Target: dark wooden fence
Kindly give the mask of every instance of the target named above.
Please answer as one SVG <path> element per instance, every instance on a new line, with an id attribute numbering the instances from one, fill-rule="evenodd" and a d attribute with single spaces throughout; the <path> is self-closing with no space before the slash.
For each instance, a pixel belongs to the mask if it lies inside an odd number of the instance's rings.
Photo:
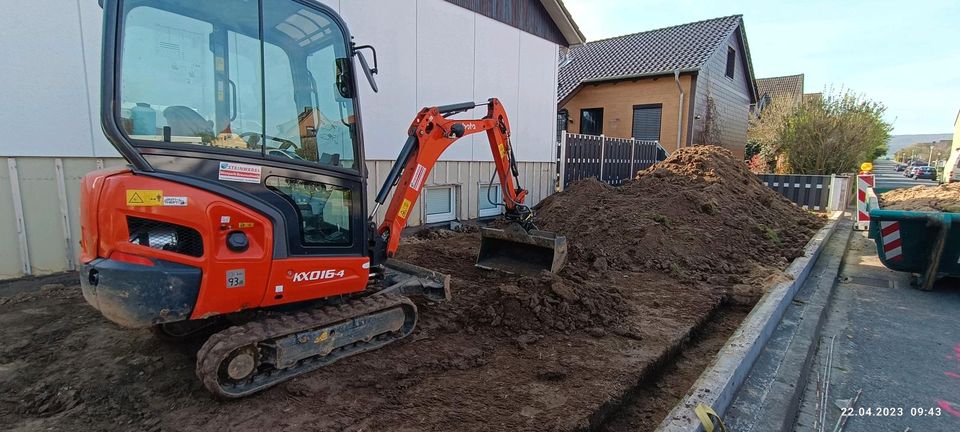
<path id="1" fill-rule="evenodd" d="M 767 186 L 775 190 L 793 202 L 804 208 L 816 211 L 841 210 L 845 208 L 850 196 L 850 177 L 839 175 L 800 175 L 778 174 L 759 174 L 761 181 Z"/>
<path id="2" fill-rule="evenodd" d="M 562 134 L 558 154 L 558 173 L 564 187 L 574 181 L 590 177 L 596 177 L 611 185 L 620 185 L 638 171 L 666 158 L 666 153 L 657 141 L 647 141 L 591 135 L 571 134 Z"/>

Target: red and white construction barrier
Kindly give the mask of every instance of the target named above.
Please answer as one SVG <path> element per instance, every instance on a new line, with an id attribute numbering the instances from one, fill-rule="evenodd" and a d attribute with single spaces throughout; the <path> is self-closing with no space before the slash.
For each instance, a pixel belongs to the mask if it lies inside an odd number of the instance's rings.
<path id="1" fill-rule="evenodd" d="M 869 215 L 867 207 L 867 189 L 874 187 L 874 174 L 861 174 L 857 176 L 857 205 L 856 228 L 858 230 L 867 230 L 869 227 Z"/>
<path id="2" fill-rule="evenodd" d="M 894 261 L 900 260 L 902 256 L 901 240 L 900 233 L 900 226 L 899 222 L 893 221 L 881 221 L 880 224 L 883 248 L 886 259 Z"/>

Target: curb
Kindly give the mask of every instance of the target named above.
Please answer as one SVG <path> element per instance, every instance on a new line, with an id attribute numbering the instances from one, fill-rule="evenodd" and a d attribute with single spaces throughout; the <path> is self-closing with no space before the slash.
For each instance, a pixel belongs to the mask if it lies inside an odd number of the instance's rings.
<path id="1" fill-rule="evenodd" d="M 800 404 L 807 388 L 823 326 L 837 285 L 836 281 L 846 255 L 855 222 L 849 218 L 842 218 L 807 279 L 789 305 L 766 345 L 750 370 L 744 383 L 735 393 L 734 399 L 725 412 L 724 421 L 729 428 L 740 431 L 759 431 L 792 430 L 801 412 Z"/>
<path id="2" fill-rule="evenodd" d="M 712 408 L 722 417 L 732 401 L 737 389 L 741 386 L 784 314 L 788 306 L 809 275 L 814 265 L 836 228 L 843 211 L 831 212 L 828 223 L 817 232 L 804 248 L 804 256 L 795 259 L 785 271 L 792 279 L 774 286 L 760 300 L 720 351 L 712 363 L 700 376 L 687 392 L 686 396 L 674 407 L 657 428 L 657 432 L 690 431 L 703 431 L 702 426 L 694 413 L 694 408 L 701 403 Z"/>

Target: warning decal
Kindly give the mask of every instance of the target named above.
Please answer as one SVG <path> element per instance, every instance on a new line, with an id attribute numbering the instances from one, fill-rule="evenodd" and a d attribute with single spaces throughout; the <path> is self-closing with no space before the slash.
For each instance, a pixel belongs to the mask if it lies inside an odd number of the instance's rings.
<path id="1" fill-rule="evenodd" d="M 160 206 L 164 205 L 163 200 L 163 194 L 162 190 L 134 190 L 128 189 L 126 192 L 126 204 L 129 206 Z"/>
<path id="2" fill-rule="evenodd" d="M 228 162 L 219 162 L 218 180 L 249 183 L 260 183 L 261 179 L 261 166 Z"/>
<path id="3" fill-rule="evenodd" d="M 402 203 L 398 212 L 398 216 L 401 218 L 406 218 L 408 214 L 411 203 L 408 199 L 404 199 Z"/>
<path id="4" fill-rule="evenodd" d="M 419 192 L 421 186 L 422 186 L 425 175 L 426 168 L 422 165 L 418 164 L 416 168 L 413 176 L 411 180 L 410 187 L 414 190 Z"/>

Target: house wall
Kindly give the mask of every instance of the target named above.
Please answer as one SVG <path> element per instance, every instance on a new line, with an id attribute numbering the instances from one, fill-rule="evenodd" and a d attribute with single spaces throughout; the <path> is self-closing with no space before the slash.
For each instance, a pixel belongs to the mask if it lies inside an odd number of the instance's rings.
<path id="1" fill-rule="evenodd" d="M 693 144 L 718 144 L 730 150 L 736 155 L 743 157 L 745 152 L 750 104 L 749 76 L 740 38 L 740 31 L 735 31 L 728 39 L 726 44 L 719 49 L 704 65 L 697 77 L 695 111 L 692 140 Z M 703 134 L 708 118 L 708 99 L 712 99 L 716 115 L 714 124 L 718 130 L 719 142 L 710 143 Z M 726 76 L 726 68 L 727 46 L 736 49 L 736 66 L 733 79 Z"/>
<path id="2" fill-rule="evenodd" d="M 521 184 L 531 191 L 527 204 L 534 204 L 553 191 L 556 139 L 557 43 L 526 32 L 444 0 L 322 0 L 342 15 L 358 43 L 376 46 L 379 64 L 379 93 L 373 93 L 361 77 L 360 90 L 368 173 L 368 190 L 375 193 L 404 142 L 408 126 L 421 107 L 498 97 L 511 117 L 512 141 L 520 167 Z M 0 166 L 0 241 L 10 246 L 0 249 L 0 279 L 24 274 L 20 250 L 24 249 L 36 275 L 66 269 L 77 251 L 79 190 L 79 178 L 96 167 L 98 158 L 107 166 L 124 163 L 101 132 L 99 115 L 101 11 L 95 0 L 61 0 L 67 5 L 54 14 L 29 2 L 12 2 L 0 17 L 0 33 L 6 61 L 0 63 L 0 140 L 0 161 L 13 161 L 17 168 L 17 184 L 25 193 L 14 201 L 10 170 Z M 479 183 L 487 183 L 494 168 L 485 133 L 462 139 L 452 146 L 430 176 L 428 186 L 451 185 L 457 189 L 457 216 L 463 220 L 477 216 Z M 65 201 L 58 198 L 57 160 L 64 170 Z M 418 205 L 409 221 L 410 225 L 420 225 L 424 211 Z M 482 108 L 458 116 L 463 118 L 483 116 Z M 23 208 L 23 221 L 17 223 L 16 202 Z M 72 238 L 67 240 L 63 226 L 72 225 Z M 26 248 L 17 248 L 22 236 Z"/>
<path id="3" fill-rule="evenodd" d="M 570 120 L 567 126 L 567 131 L 579 134 L 581 109 L 604 108 L 603 119 L 603 132 L 605 136 L 628 138 L 632 136 L 633 107 L 637 105 L 654 104 L 662 104 L 660 144 L 669 152 L 677 150 L 677 127 L 679 103 L 679 92 L 673 75 L 609 82 L 595 83 L 585 83 L 574 95 L 561 105 L 561 109 L 568 109 Z M 691 100 L 691 75 L 685 74 L 680 76 L 680 82 L 684 92 L 683 113 L 681 137 L 681 144 L 687 141 L 688 130 L 689 104 Z"/>

